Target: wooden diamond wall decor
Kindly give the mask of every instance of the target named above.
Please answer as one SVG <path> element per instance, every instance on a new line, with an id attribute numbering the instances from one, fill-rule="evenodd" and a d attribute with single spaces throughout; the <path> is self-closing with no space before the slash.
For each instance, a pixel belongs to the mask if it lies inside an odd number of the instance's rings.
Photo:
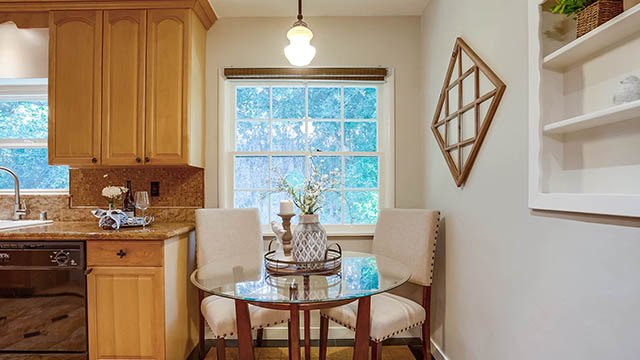
<path id="1" fill-rule="evenodd" d="M 507 87 L 493 71 L 465 42 L 462 38 L 457 38 L 437 106 L 431 128 L 445 159 L 457 186 L 461 187 L 466 181 L 505 91 Z M 454 72 L 458 72 L 454 80 Z"/>

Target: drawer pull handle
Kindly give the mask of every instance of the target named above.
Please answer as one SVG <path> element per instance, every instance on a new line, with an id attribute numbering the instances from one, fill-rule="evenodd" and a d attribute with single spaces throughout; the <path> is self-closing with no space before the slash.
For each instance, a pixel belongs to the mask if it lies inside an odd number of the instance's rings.
<path id="1" fill-rule="evenodd" d="M 94 268 L 89 268 L 85 270 L 85 275 L 88 275 L 92 273 L 93 269 Z"/>
<path id="2" fill-rule="evenodd" d="M 121 259 L 125 257 L 127 255 L 126 252 L 124 252 L 121 248 L 118 253 L 115 254 L 121 258 Z"/>

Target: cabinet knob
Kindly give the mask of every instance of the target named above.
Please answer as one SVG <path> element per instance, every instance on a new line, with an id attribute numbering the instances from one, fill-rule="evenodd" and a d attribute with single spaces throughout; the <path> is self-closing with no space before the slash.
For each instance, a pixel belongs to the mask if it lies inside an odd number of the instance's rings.
<path id="1" fill-rule="evenodd" d="M 92 163 L 97 163 L 97 158 L 93 157 L 91 160 Z"/>
<path id="2" fill-rule="evenodd" d="M 126 252 L 124 252 L 121 248 L 118 253 L 115 254 L 121 258 L 121 259 L 125 257 L 127 255 Z"/>
<path id="3" fill-rule="evenodd" d="M 142 161 L 140 157 L 137 157 L 136 160 L 137 163 L 141 163 L 141 161 Z"/>
<path id="4" fill-rule="evenodd" d="M 149 157 L 145 157 L 144 159 L 145 163 L 146 163 L 150 162 L 150 158 Z"/>

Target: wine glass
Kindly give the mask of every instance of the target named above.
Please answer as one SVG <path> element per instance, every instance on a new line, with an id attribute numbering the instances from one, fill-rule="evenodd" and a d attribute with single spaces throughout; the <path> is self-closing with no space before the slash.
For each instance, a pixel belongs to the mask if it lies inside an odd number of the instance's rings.
<path id="1" fill-rule="evenodd" d="M 146 225 L 146 219 L 144 214 L 147 209 L 148 209 L 150 204 L 149 199 L 148 193 L 145 191 L 140 191 L 135 193 L 135 207 L 141 211 L 142 212 L 143 224 L 143 229 L 145 229 Z"/>

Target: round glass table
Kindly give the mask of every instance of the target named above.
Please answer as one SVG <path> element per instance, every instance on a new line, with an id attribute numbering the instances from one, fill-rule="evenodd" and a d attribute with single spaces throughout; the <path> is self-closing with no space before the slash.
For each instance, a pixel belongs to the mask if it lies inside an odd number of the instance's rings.
<path id="1" fill-rule="evenodd" d="M 371 296 L 391 290 L 407 282 L 411 274 L 407 266 L 400 262 L 384 256 L 358 252 L 343 251 L 340 271 L 334 274 L 301 276 L 297 275 L 276 276 L 269 274 L 265 269 L 263 256 L 233 256 L 204 265 L 193 272 L 191 276 L 191 282 L 203 292 L 235 300 L 239 355 L 241 359 L 254 359 L 250 320 L 248 308 L 248 304 L 266 308 L 290 311 L 291 320 L 290 329 L 298 329 L 300 324 L 299 311 L 304 311 L 305 323 L 305 354 L 309 355 L 309 311 L 338 306 L 358 301 L 358 310 L 354 354 L 354 359 L 367 359 L 369 342 Z M 289 349 L 299 349 L 300 336 L 298 331 L 290 331 Z M 290 358 L 299 359 L 299 351 L 290 351 Z"/>

